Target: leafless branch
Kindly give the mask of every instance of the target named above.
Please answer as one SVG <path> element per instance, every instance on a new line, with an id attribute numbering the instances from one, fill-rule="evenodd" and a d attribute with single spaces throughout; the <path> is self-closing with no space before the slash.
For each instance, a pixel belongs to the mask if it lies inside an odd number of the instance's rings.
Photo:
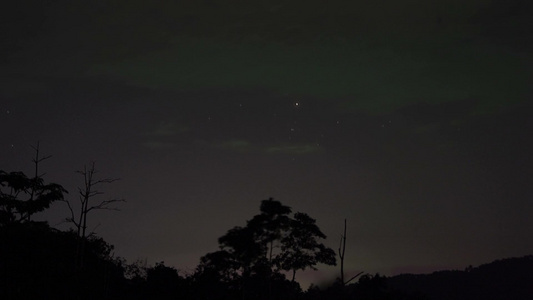
<path id="1" fill-rule="evenodd" d="M 74 212 L 72 206 L 71 206 L 69 201 L 68 200 L 64 200 L 64 203 L 65 201 L 67 205 L 71 214 L 71 218 L 70 218 L 75 225 L 79 225 L 74 221 Z"/>
<path id="2" fill-rule="evenodd" d="M 79 215 L 75 216 L 74 212 L 70 203 L 66 201 L 71 213 L 71 218 L 67 218 L 66 220 L 73 223 L 77 229 L 77 233 L 79 238 L 76 252 L 77 264 L 81 270 L 84 265 L 84 260 L 85 246 L 87 238 L 92 236 L 96 233 L 93 231 L 87 234 L 88 222 L 88 214 L 93 210 L 113 210 L 118 211 L 119 209 L 113 206 L 114 203 L 125 202 L 125 200 L 116 198 L 114 199 L 104 200 L 95 205 L 93 203 L 93 198 L 104 193 L 96 189 L 96 186 L 102 184 L 112 183 L 120 179 L 117 178 L 111 178 L 95 179 L 94 176 L 97 172 L 95 168 L 95 164 L 93 161 L 90 167 L 84 166 L 83 170 L 81 170 L 75 172 L 83 176 L 83 185 L 78 187 L 78 193 L 80 204 Z M 94 230 L 101 224 L 99 224 L 92 230 Z"/>
<path id="3" fill-rule="evenodd" d="M 348 280 L 349 281 L 344 282 L 345 285 L 349 283 L 351 281 L 359 276 L 365 272 L 362 271 L 360 272 Z"/>
<path id="4" fill-rule="evenodd" d="M 103 179 L 96 181 L 95 181 L 93 185 L 94 185 L 102 183 L 112 183 L 116 181 L 120 180 L 120 178 L 105 178 L 107 179 Z"/>
<path id="5" fill-rule="evenodd" d="M 88 212 L 92 210 L 104 209 L 109 210 L 120 211 L 120 209 L 113 207 L 109 207 L 111 204 L 119 202 L 126 202 L 126 200 L 124 199 L 109 199 L 111 200 L 106 200 L 101 202 L 97 205 L 91 207 L 86 211 Z"/>
<path id="6" fill-rule="evenodd" d="M 32 159 L 33 164 L 34 162 L 35 168 L 35 178 L 42 178 L 46 173 L 39 174 L 38 172 L 39 168 L 39 163 L 43 161 L 52 157 L 52 155 L 49 155 L 44 157 L 40 157 L 40 142 L 38 141 L 36 145 L 37 146 L 30 145 L 31 148 L 35 150 L 35 158 Z"/>
<path id="7" fill-rule="evenodd" d="M 101 225 L 100 223 L 96 225 L 91 231 L 88 235 L 88 238 L 95 236 L 96 236 L 96 229 Z"/>
<path id="8" fill-rule="evenodd" d="M 75 172 L 83 176 L 83 185 L 78 187 L 78 193 L 80 204 L 79 216 L 75 217 L 73 209 L 70 202 L 66 201 L 72 216 L 67 219 L 77 227 L 79 236 L 83 238 L 87 237 L 86 231 L 87 227 L 87 216 L 91 210 L 110 210 L 119 211 L 119 209 L 112 206 L 115 203 L 126 201 L 123 199 L 114 199 L 104 200 L 95 205 L 91 205 L 92 199 L 97 196 L 105 193 L 94 188 L 100 184 L 112 183 L 120 179 L 117 178 L 111 178 L 95 179 L 94 176 L 97 172 L 94 161 L 90 166 L 85 165 L 83 169 Z M 76 221 L 75 222 L 76 218 L 80 220 Z"/>

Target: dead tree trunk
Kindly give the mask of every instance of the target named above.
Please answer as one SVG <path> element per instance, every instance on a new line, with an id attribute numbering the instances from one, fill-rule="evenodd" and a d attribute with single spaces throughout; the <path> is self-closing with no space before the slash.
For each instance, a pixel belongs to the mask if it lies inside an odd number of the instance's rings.
<path id="1" fill-rule="evenodd" d="M 340 273 L 341 278 L 340 279 L 343 286 L 347 284 L 365 272 L 362 271 L 360 272 L 346 281 L 345 282 L 344 271 L 344 262 L 346 246 L 346 226 L 347 228 L 346 222 L 346 218 L 344 221 L 344 230 L 342 236 L 341 234 L 340 246 L 339 244 L 338 254 L 340 258 L 340 265 L 341 271 L 340 269 L 341 275 Z"/>
<path id="2" fill-rule="evenodd" d="M 346 218 L 344 221 L 344 230 L 342 235 L 341 236 L 340 244 L 339 246 L 338 253 L 340 260 L 340 278 L 343 285 L 345 284 L 344 277 L 344 262 L 346 243 Z"/>
<path id="3" fill-rule="evenodd" d="M 65 201 L 67 204 L 72 216 L 65 221 L 73 223 L 77 230 L 78 242 L 76 252 L 76 263 L 79 268 L 82 269 L 84 264 L 85 248 L 86 240 L 91 234 L 87 234 L 88 220 L 89 211 L 102 209 L 109 210 L 119 210 L 116 208 L 111 206 L 113 203 L 126 201 L 122 199 L 117 199 L 103 200 L 98 203 L 93 205 L 90 203 L 92 199 L 98 195 L 104 194 L 103 192 L 96 190 L 96 186 L 105 183 L 111 183 L 120 179 L 115 178 L 95 179 L 94 176 L 97 172 L 95 168 L 95 163 L 93 162 L 90 168 L 84 167 L 83 171 L 76 171 L 84 177 L 84 184 L 82 187 L 78 187 L 78 193 L 80 204 L 79 214 L 77 217 L 75 213 L 70 201 Z"/>

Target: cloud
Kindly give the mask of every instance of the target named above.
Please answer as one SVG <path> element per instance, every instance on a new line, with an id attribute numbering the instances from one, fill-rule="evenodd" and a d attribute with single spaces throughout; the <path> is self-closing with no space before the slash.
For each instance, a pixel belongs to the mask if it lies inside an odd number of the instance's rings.
<path id="1" fill-rule="evenodd" d="M 176 147 L 177 145 L 176 141 L 172 141 L 172 138 L 177 135 L 181 134 L 190 130 L 188 126 L 181 125 L 171 121 L 162 121 L 150 130 L 145 132 L 143 135 L 148 136 L 147 140 L 142 143 L 142 146 L 153 150 L 158 149 L 167 149 Z"/>

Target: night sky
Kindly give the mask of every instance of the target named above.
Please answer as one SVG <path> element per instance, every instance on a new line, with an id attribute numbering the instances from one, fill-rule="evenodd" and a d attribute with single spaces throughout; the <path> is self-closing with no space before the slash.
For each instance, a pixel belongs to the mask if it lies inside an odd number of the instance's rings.
<path id="1" fill-rule="evenodd" d="M 328 238 L 324 243 L 337 250 L 344 218 L 348 219 L 347 268 L 350 274 L 360 271 L 390 275 L 406 272 L 425 272 L 476 265 L 496 259 L 533 254 L 533 140 L 533 6 L 530 1 L 510 0 L 316 1 L 249 1 L 222 0 L 186 1 L 49 1 L 21 0 L 3 8 L 0 24 L 0 170 L 32 172 L 32 146 L 39 141 L 42 153 L 53 156 L 41 164 L 46 180 L 62 184 L 77 202 L 76 187 L 82 185 L 82 177 L 74 172 L 95 161 L 100 177 L 118 177 L 122 180 L 103 187 L 103 199 L 117 197 L 126 199 L 119 212 L 99 211 L 90 216 L 91 229 L 115 246 L 117 254 L 131 261 L 145 258 L 150 264 L 162 260 L 186 273 L 193 270 L 202 255 L 217 250 L 217 238 L 259 213 L 259 202 L 270 197 L 314 217 Z M 60 221 L 69 215 L 66 205 L 58 203 L 40 217 L 59 229 L 70 227 Z M 321 272 L 307 273 L 302 282 L 318 282 L 338 277 L 338 268 L 319 267 Z"/>

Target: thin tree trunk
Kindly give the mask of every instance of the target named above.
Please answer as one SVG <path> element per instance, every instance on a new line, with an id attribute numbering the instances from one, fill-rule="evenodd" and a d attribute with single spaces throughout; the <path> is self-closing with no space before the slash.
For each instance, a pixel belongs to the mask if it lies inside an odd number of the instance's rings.
<path id="1" fill-rule="evenodd" d="M 270 241 L 269 261 L 270 267 L 270 271 L 268 275 L 268 298 L 271 299 L 272 297 L 272 270 L 273 266 L 272 262 L 273 244 L 273 240 Z"/>
<path id="2" fill-rule="evenodd" d="M 87 218 L 87 214 L 88 210 L 87 209 L 88 203 L 88 199 L 86 199 L 83 211 L 83 217 L 82 234 L 80 242 L 81 242 L 80 249 L 79 258 L 80 256 L 80 269 L 83 269 L 84 265 L 85 248 L 86 240 L 86 236 Z"/>
<path id="3" fill-rule="evenodd" d="M 293 281 L 294 283 L 295 279 L 296 269 L 293 269 L 292 283 Z"/>
<path id="4" fill-rule="evenodd" d="M 341 278 L 341 282 L 344 286 L 345 283 L 344 278 L 344 262 L 346 243 L 346 218 L 344 221 L 344 229 L 339 248 L 338 253 L 339 251 L 340 262 L 341 260 L 340 265 L 341 271 L 340 269 L 341 275 L 340 273 Z M 342 251 L 341 249 L 342 247 Z"/>

